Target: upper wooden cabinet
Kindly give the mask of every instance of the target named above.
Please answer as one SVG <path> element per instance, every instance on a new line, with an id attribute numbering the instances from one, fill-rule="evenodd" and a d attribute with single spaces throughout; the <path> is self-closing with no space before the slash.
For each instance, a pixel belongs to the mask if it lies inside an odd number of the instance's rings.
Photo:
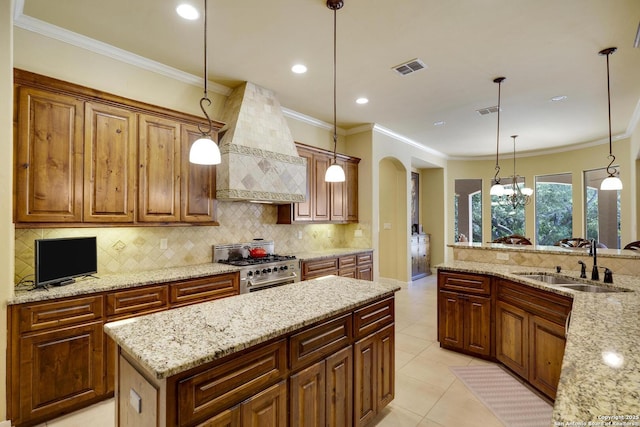
<path id="1" fill-rule="evenodd" d="M 83 177 L 82 173 L 83 143 L 82 131 L 83 127 L 83 102 L 75 97 L 29 87 L 18 87 L 16 93 L 17 133 L 15 151 L 15 217 L 17 222 L 80 222 L 82 218 L 82 203 Z"/>
<path id="2" fill-rule="evenodd" d="M 31 228 L 36 223 L 68 224 L 89 223 L 115 224 L 120 223 L 215 223 L 215 166 L 191 165 L 188 161 L 189 147 L 200 135 L 196 124 L 203 123 L 201 118 L 135 101 L 20 70 L 14 70 L 15 94 L 14 116 L 15 134 L 15 220 L 17 224 L 28 223 Z M 222 123 L 213 122 L 212 135 L 215 141 Z"/>
<path id="3" fill-rule="evenodd" d="M 324 181 L 325 172 L 333 162 L 333 153 L 328 151 L 302 144 L 296 143 L 299 155 L 307 159 L 307 196 L 305 202 L 278 206 L 278 223 L 282 224 L 315 222 L 320 223 L 346 223 L 358 221 L 358 164 L 360 159 L 339 154 L 336 157 L 336 161 L 345 170 L 346 181 L 339 183 L 329 183 Z"/>

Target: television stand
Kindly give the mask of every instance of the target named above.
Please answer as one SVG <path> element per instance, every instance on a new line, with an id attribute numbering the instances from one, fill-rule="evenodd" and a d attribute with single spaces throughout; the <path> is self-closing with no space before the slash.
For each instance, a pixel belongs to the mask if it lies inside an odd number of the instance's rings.
<path id="1" fill-rule="evenodd" d="M 66 280 L 53 284 L 53 286 L 64 286 L 69 285 L 75 283 L 75 279 L 70 279 Z"/>

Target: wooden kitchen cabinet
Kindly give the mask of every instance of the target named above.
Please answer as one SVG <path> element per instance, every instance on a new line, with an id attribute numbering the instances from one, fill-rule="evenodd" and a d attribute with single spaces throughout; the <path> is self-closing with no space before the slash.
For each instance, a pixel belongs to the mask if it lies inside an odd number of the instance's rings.
<path id="1" fill-rule="evenodd" d="M 306 260 L 301 260 L 301 280 L 308 280 L 319 277 L 330 275 L 338 275 L 344 277 L 350 277 L 365 280 L 373 280 L 373 251 L 363 252 L 340 256 L 329 256 L 318 259 Z"/>
<path id="2" fill-rule="evenodd" d="M 411 277 L 413 281 L 431 274 L 430 271 L 430 235 L 426 234 L 411 235 L 411 262 L 412 268 Z"/>
<path id="3" fill-rule="evenodd" d="M 345 173 L 346 181 L 341 183 L 329 183 L 324 181 L 325 172 L 333 162 L 333 152 L 302 144 L 296 143 L 299 155 L 307 159 L 307 197 L 305 202 L 278 206 L 278 216 L 277 223 L 281 224 L 302 223 L 312 222 L 317 223 L 349 223 L 358 221 L 358 164 L 360 159 L 340 154 L 336 156 L 337 163 L 342 166 Z"/>
<path id="4" fill-rule="evenodd" d="M 360 253 L 356 255 L 356 277 L 357 279 L 373 281 L 373 252 L 369 251 L 368 252 Z"/>
<path id="5" fill-rule="evenodd" d="M 438 277 L 438 337 L 441 347 L 452 349 L 479 356 L 488 357 L 492 356 L 492 318 L 491 279 L 485 276 L 465 273 L 439 272 Z"/>
<path id="6" fill-rule="evenodd" d="M 78 222 L 82 221 L 83 161 L 83 102 L 76 97 L 31 87 L 18 87 L 16 91 L 16 103 L 14 110 L 17 133 L 15 137 L 15 222 Z"/>
<path id="7" fill-rule="evenodd" d="M 287 427 L 287 389 L 286 380 L 281 382 L 261 392 L 242 403 L 240 408 L 241 414 L 241 427 L 262 427 L 266 426 L 281 427 Z"/>
<path id="8" fill-rule="evenodd" d="M 188 151 L 192 142 L 200 135 L 196 125 L 203 122 L 201 118 L 135 101 L 21 70 L 14 70 L 15 99 L 14 104 L 15 143 L 14 152 L 14 216 L 17 227 L 32 227 L 47 223 L 74 226 L 84 223 L 106 225 L 127 223 L 145 225 L 152 223 L 215 223 L 215 167 L 189 164 Z M 214 141 L 223 124 L 214 121 L 212 131 Z"/>
<path id="9" fill-rule="evenodd" d="M 135 189 L 137 169 L 136 165 L 137 149 L 137 122 L 135 113 L 125 109 L 95 102 L 85 102 L 84 125 L 84 221 L 116 223 L 134 221 Z"/>
<path id="10" fill-rule="evenodd" d="M 560 374 L 565 345 L 565 323 L 572 307 L 572 300 L 561 295 L 505 280 L 500 278 L 497 286 L 496 319 L 496 358 L 550 398 L 555 399 Z"/>
<path id="11" fill-rule="evenodd" d="M 8 389 L 7 398 L 8 418 L 17 426 L 38 424 L 113 396 L 114 389 L 116 347 L 114 342 L 103 333 L 103 326 L 107 321 L 123 319 L 175 307 L 202 302 L 239 294 L 239 274 L 236 272 L 155 285 L 144 286 L 77 297 L 73 297 L 8 306 L 8 329 L 9 333 L 7 357 Z"/>

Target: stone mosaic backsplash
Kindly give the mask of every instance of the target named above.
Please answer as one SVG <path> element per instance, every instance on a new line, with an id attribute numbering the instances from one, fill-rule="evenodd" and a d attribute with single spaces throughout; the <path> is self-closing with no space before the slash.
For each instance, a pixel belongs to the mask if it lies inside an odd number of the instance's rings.
<path id="1" fill-rule="evenodd" d="M 217 206 L 219 226 L 166 226 L 144 227 L 76 228 L 34 229 L 15 229 L 15 282 L 34 273 L 34 243 L 35 239 L 84 236 L 97 236 L 98 254 L 98 274 L 107 274 L 144 271 L 168 267 L 192 265 L 212 262 L 212 245 L 250 241 L 255 238 L 274 240 L 276 253 L 291 253 L 312 252 L 335 248 L 371 248 L 371 225 L 362 223 L 345 225 L 327 224 L 301 225 L 277 225 L 277 206 L 242 202 L 218 202 Z M 167 239 L 167 249 L 161 249 L 161 239 Z M 356 230 L 362 230 L 362 237 L 354 237 Z"/>

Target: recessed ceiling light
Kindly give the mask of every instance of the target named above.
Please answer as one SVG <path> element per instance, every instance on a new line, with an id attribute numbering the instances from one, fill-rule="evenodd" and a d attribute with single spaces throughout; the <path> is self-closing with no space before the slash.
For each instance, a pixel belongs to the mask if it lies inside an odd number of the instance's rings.
<path id="1" fill-rule="evenodd" d="M 292 66 L 291 71 L 297 74 L 302 74 L 307 72 L 307 68 L 305 65 L 301 64 L 296 64 Z"/>
<path id="2" fill-rule="evenodd" d="M 557 102 L 566 100 L 568 97 L 564 95 L 559 95 L 561 96 L 555 96 L 550 99 L 553 102 Z"/>
<path id="3" fill-rule="evenodd" d="M 195 20 L 199 18 L 199 13 L 197 9 L 193 6 L 188 4 L 179 4 L 181 5 L 177 6 L 176 11 L 180 17 L 181 17 L 188 20 Z"/>
<path id="4" fill-rule="evenodd" d="M 366 104 L 370 101 L 366 98 L 364 97 L 360 97 L 356 99 L 356 103 L 359 104 Z"/>
<path id="5" fill-rule="evenodd" d="M 432 124 L 435 126 L 443 126 L 447 123 L 444 121 L 437 121 Z"/>

